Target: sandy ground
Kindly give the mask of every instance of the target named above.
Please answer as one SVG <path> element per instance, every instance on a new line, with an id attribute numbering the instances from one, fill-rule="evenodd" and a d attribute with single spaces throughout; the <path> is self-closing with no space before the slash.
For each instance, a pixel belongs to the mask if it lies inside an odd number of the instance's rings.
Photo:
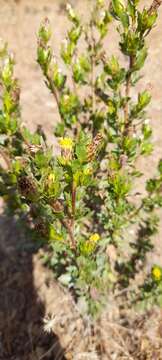
<path id="1" fill-rule="evenodd" d="M 23 254 L 17 250 L 21 232 L 16 226 L 2 215 L 0 219 L 0 238 L 1 242 L 0 257 L 1 261 L 0 286 L 0 360 L 39 360 L 53 342 L 53 338 L 49 335 L 44 338 L 40 329 L 41 320 L 46 312 L 44 301 L 39 302 L 35 288 L 41 273 L 36 272 L 38 277 L 34 279 L 32 274 L 35 270 L 33 261 L 32 250 L 24 250 Z M 24 123 L 34 130 L 39 123 L 43 125 L 51 143 L 55 144 L 52 134 L 54 125 L 57 120 L 57 109 L 54 101 L 43 81 L 41 72 L 36 62 L 36 50 L 37 44 L 36 35 L 40 22 L 47 15 L 53 24 L 53 46 L 57 55 L 60 42 L 64 37 L 67 25 L 67 20 L 64 13 L 64 5 L 67 1 L 51 0 L 0 0 L 0 37 L 7 41 L 11 50 L 16 54 L 16 74 L 20 81 L 22 90 L 21 95 L 22 117 Z M 162 154 L 162 94 L 161 90 L 162 72 L 162 8 L 159 14 L 158 23 L 148 40 L 150 51 L 143 73 L 144 77 L 140 82 L 138 89 L 147 87 L 151 89 L 152 97 L 152 102 L 149 110 L 148 117 L 151 121 L 154 131 L 153 139 L 155 146 L 155 150 L 149 159 L 144 159 L 138 165 L 145 172 L 145 176 L 149 177 Z M 155 238 L 155 251 L 150 263 L 157 262 L 162 263 L 162 225 L 160 231 Z M 116 36 L 111 28 L 109 38 L 106 44 L 109 53 L 118 52 L 115 46 Z M 83 15 L 87 8 L 87 0 L 78 0 L 75 5 Z M 62 354 L 58 343 L 57 350 L 42 358 L 54 360 L 56 353 Z M 37 334 L 33 335 L 35 325 Z M 142 182 L 138 185 L 142 189 Z M 38 348 L 38 354 L 34 351 Z"/>

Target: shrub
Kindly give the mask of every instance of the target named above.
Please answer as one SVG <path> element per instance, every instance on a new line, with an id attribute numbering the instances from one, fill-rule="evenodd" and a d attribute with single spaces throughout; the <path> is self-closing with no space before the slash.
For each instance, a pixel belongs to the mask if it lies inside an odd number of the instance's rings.
<path id="1" fill-rule="evenodd" d="M 138 94 L 135 101 L 131 91 L 136 85 L 141 77 L 140 73 L 149 52 L 145 40 L 152 30 L 156 22 L 160 0 L 154 0 L 151 7 L 138 10 L 139 0 L 113 0 L 108 9 L 103 0 L 97 0 L 89 19 L 85 25 L 73 8 L 68 4 L 67 11 L 71 26 L 61 46 L 59 61 L 55 56 L 50 45 L 51 29 L 48 19 L 43 21 L 38 32 L 37 60 L 42 70 L 46 84 L 57 103 L 60 120 L 55 127 L 54 133 L 61 149 L 59 154 L 49 146 L 43 129 L 39 127 L 33 134 L 21 124 L 19 99 L 20 95 L 18 80 L 14 78 L 14 61 L 5 44 L 0 50 L 1 64 L 0 72 L 1 86 L 0 134 L 0 152 L 3 162 L 0 168 L 0 193 L 6 203 L 7 208 L 19 218 L 25 218 L 34 236 L 43 244 L 48 244 L 49 250 L 44 259 L 52 268 L 59 281 L 70 289 L 76 300 L 81 299 L 88 314 L 95 315 L 104 303 L 108 292 L 116 294 L 117 290 L 127 287 L 135 276 L 145 265 L 146 253 L 152 249 L 151 237 L 157 231 L 159 219 L 155 208 L 162 207 L 162 160 L 160 160 L 155 177 L 146 181 L 146 190 L 144 194 L 140 194 L 138 203 L 135 199 L 134 183 L 136 178 L 141 178 L 143 174 L 137 168 L 136 161 L 141 156 L 149 156 L 154 148 L 151 140 L 152 130 L 147 120 L 146 109 L 151 99 L 150 93 L 145 89 Z M 120 51 L 126 61 L 121 64 L 117 57 L 107 55 L 104 43 L 112 21 L 116 21 Z M 154 267 L 148 276 L 151 280 L 148 294 L 152 293 L 153 286 L 159 287 L 162 277 L 160 268 Z M 137 239 L 132 240 L 128 235 L 128 228 L 134 224 L 137 230 Z M 141 300 L 145 299 L 146 283 L 140 293 Z M 84 47 L 83 51 L 80 42 Z"/>

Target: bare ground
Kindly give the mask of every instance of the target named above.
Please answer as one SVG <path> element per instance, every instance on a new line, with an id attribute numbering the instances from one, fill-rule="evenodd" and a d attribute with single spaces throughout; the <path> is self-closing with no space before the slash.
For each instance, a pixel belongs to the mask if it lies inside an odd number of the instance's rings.
<path id="1" fill-rule="evenodd" d="M 0 360 L 20 360 L 61 359 L 64 355 L 67 359 L 76 360 L 82 359 L 95 360 L 97 356 L 94 351 L 93 342 L 89 345 L 89 332 L 85 333 L 85 326 L 79 316 L 70 297 L 56 284 L 51 273 L 41 265 L 39 257 L 30 241 L 25 238 L 19 226 L 14 220 L 7 217 L 1 211 L 0 220 L 0 345 Z M 36 62 L 36 33 L 40 22 L 45 16 L 49 17 L 53 25 L 54 35 L 53 42 L 54 48 L 57 54 L 59 45 L 65 34 L 67 22 L 64 12 L 64 5 L 67 1 L 51 0 L 0 0 L 0 36 L 9 43 L 9 47 L 16 55 L 16 73 L 20 80 L 22 91 L 21 98 L 23 122 L 33 129 L 39 124 L 44 125 L 49 141 L 53 142 L 52 132 L 54 124 L 57 120 L 57 110 L 56 105 L 43 82 L 41 73 Z M 100 359 L 157 360 L 162 359 L 162 315 L 160 309 L 148 314 L 144 318 L 130 313 L 128 324 L 121 324 L 116 306 L 107 309 L 98 327 L 99 351 L 104 350 L 105 355 L 100 355 Z M 155 151 L 151 157 L 139 163 L 139 167 L 145 172 L 145 177 L 149 176 L 162 154 L 162 99 L 161 90 L 162 68 L 162 10 L 161 8 L 158 24 L 149 38 L 150 53 L 145 67 L 144 76 L 139 85 L 140 89 L 145 86 L 151 88 L 153 100 L 149 110 L 149 114 L 154 130 Z M 155 246 L 154 254 L 149 260 L 149 267 L 155 262 L 162 264 L 162 225 L 159 234 L 154 238 Z M 53 332 L 49 334 L 43 331 L 43 318 L 50 314 L 56 317 L 52 326 Z M 115 36 L 111 28 L 109 38 L 106 44 L 108 50 L 111 54 L 115 48 Z M 77 1 L 76 5 L 82 15 L 87 8 L 87 0 Z M 142 189 L 143 184 L 139 183 L 138 188 Z M 114 348 L 114 354 L 109 350 Z"/>

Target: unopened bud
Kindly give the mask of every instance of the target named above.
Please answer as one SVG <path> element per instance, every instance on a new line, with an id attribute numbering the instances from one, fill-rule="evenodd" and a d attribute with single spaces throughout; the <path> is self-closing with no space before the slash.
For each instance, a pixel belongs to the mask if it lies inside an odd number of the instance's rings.
<path id="1" fill-rule="evenodd" d="M 48 19 L 49 18 L 45 18 L 45 19 L 42 23 L 40 27 L 38 35 L 41 40 L 45 43 L 46 43 L 50 40 L 51 36 L 51 28 L 50 23 Z"/>
<path id="2" fill-rule="evenodd" d="M 99 7 L 103 7 L 105 5 L 105 1 L 103 0 L 97 0 L 97 4 Z"/>

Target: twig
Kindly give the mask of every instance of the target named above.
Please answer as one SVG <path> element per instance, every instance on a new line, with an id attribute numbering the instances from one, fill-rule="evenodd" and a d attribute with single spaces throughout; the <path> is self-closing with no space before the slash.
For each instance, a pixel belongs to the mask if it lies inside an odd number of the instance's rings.
<path id="1" fill-rule="evenodd" d="M 96 102 L 95 85 L 95 52 L 94 54 L 95 46 L 95 40 L 93 32 L 93 23 L 91 26 L 91 39 L 92 43 L 91 44 L 92 48 L 91 61 L 91 79 L 92 95 L 92 115 L 96 114 L 95 113 L 96 107 Z M 93 130 L 94 132 L 94 129 Z"/>
<path id="2" fill-rule="evenodd" d="M 28 332 L 29 340 L 31 346 L 31 350 L 32 356 L 33 358 L 35 354 L 37 359 L 38 360 L 39 360 L 39 358 L 35 352 L 34 351 L 33 341 L 31 327 L 31 323 L 27 328 Z"/>
<path id="3" fill-rule="evenodd" d="M 51 349 L 49 349 L 42 355 L 41 356 L 40 358 L 39 356 L 39 360 L 41 360 L 45 357 L 51 354 L 51 353 L 59 343 L 59 342 L 57 339 L 56 342 L 49 348 Z"/>
<path id="4" fill-rule="evenodd" d="M 74 228 L 75 216 L 76 200 L 76 188 L 73 180 L 72 185 L 71 194 L 72 208 L 72 212 L 70 222 L 69 221 L 65 221 L 66 227 L 68 231 L 72 244 L 72 248 L 75 249 L 76 247 L 76 245 L 74 235 Z"/>
<path id="5" fill-rule="evenodd" d="M 134 64 L 134 57 L 132 56 L 130 56 L 129 63 L 128 76 L 127 74 L 126 85 L 125 92 L 126 102 L 124 108 L 125 127 L 125 129 L 124 133 L 126 133 L 126 135 L 128 130 L 129 124 L 129 103 L 128 105 L 130 95 L 131 81 L 131 71 Z"/>
<path id="6" fill-rule="evenodd" d="M 142 209 L 143 207 L 143 201 L 139 206 L 139 207 L 134 210 L 130 215 L 128 218 L 128 222 L 129 221 L 134 217 L 137 216 Z"/>
<path id="7" fill-rule="evenodd" d="M 72 65 L 71 68 L 71 75 L 73 87 L 73 91 L 78 98 L 78 100 L 80 96 L 79 96 L 78 92 L 78 88 L 76 83 L 74 79 Z M 76 136 L 78 136 L 81 128 L 80 122 L 78 120 L 76 123 L 76 128 L 75 126 L 76 130 Z M 75 58 L 75 62 L 77 61 L 76 54 L 75 52 L 74 54 Z"/>
<path id="8" fill-rule="evenodd" d="M 74 180 L 72 183 L 72 209 L 73 221 L 75 218 L 75 213 L 76 199 L 76 188 L 74 184 Z"/>
<path id="9" fill-rule="evenodd" d="M 95 92 L 95 75 L 94 71 L 95 67 L 94 59 L 94 55 L 92 55 L 91 66 L 92 64 L 91 82 L 92 80 L 92 111 L 94 115 L 95 112 L 96 105 Z"/>
<path id="10" fill-rule="evenodd" d="M 50 77 L 47 73 L 45 74 L 50 86 L 50 88 L 56 102 L 58 110 L 60 117 L 61 121 L 62 120 L 62 116 L 60 111 L 59 100 L 58 94 L 53 83 L 50 78 Z"/>
<path id="11" fill-rule="evenodd" d="M 135 360 L 134 357 L 131 356 L 129 350 L 127 350 L 126 345 L 126 344 L 119 331 L 119 330 L 116 329 L 115 324 L 116 323 L 111 324 L 110 322 L 110 324 L 108 323 L 109 326 L 117 337 L 119 341 L 116 341 L 112 336 L 111 339 L 112 343 L 114 343 L 115 347 L 119 349 L 118 350 L 122 351 L 128 358 L 130 360 Z M 99 330 L 101 330 L 101 333 L 104 333 L 107 337 L 108 335 L 107 333 L 103 328 Z M 108 350 L 107 348 L 106 350 Z"/>
<path id="12" fill-rule="evenodd" d="M 69 235 L 71 241 L 71 245 L 72 249 L 75 249 L 76 247 L 75 241 L 72 229 L 70 224 L 69 223 L 68 219 L 61 219 L 61 222 L 62 224 L 66 229 Z"/>

